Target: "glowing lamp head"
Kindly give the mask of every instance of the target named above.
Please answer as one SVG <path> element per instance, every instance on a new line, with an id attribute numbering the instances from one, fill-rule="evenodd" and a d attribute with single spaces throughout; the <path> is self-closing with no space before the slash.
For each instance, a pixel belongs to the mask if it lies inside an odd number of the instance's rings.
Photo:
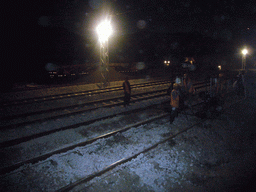
<path id="1" fill-rule="evenodd" d="M 101 43 L 103 43 L 107 41 L 109 37 L 112 33 L 112 29 L 110 23 L 111 22 L 106 20 L 100 24 L 97 28 L 98 29 L 96 29 L 99 36 L 99 39 Z"/>
<path id="2" fill-rule="evenodd" d="M 248 52 L 248 50 L 247 49 L 243 49 L 242 52 L 243 55 L 245 56 Z"/>

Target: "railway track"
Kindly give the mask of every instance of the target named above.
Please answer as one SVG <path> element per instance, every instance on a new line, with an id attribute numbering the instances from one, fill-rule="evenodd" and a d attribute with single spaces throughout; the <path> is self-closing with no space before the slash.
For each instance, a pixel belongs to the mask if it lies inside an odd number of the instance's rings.
<path id="1" fill-rule="evenodd" d="M 180 135 L 185 132 L 202 123 L 202 121 L 199 122 L 194 124 L 179 131 L 180 132 L 174 133 L 175 134 L 170 133 L 170 136 L 168 136 L 148 147 L 137 151 L 135 154 L 131 154 L 130 156 L 123 158 L 105 167 L 101 170 L 93 173 L 78 180 L 71 184 L 65 186 L 57 190 L 59 192 L 63 192 L 70 191 L 75 188 L 77 187 L 81 189 L 81 187 L 84 188 L 86 187 L 81 186 L 95 178 L 101 176 L 107 172 L 108 172 L 119 166 L 121 166 L 130 161 L 134 159 L 135 159 L 141 155 L 145 155 L 147 153 L 151 152 L 152 150 L 157 148 L 158 146 L 163 144 Z"/>
<path id="2" fill-rule="evenodd" d="M 76 113 L 79 111 L 78 108 L 82 108 L 86 106 L 103 104 L 108 103 L 112 103 L 119 100 L 122 100 L 122 97 L 116 95 L 122 95 L 122 87 L 120 86 L 118 87 L 113 87 L 105 89 L 99 89 L 73 93 L 67 93 L 63 94 L 26 99 L 12 101 L 3 103 L 3 107 L 2 109 L 3 113 L 2 122 L 2 127 L 8 127 L 8 125 L 16 121 L 21 121 L 29 123 L 32 120 L 26 120 L 25 117 L 33 118 L 32 116 L 40 115 L 49 113 L 49 117 L 58 116 L 58 115 L 53 113 L 56 112 L 65 114 L 71 114 L 72 112 Z M 159 86 L 163 87 L 168 85 L 169 81 L 163 81 L 159 82 L 154 82 L 142 84 L 131 85 L 135 93 L 134 97 L 138 97 L 149 89 L 153 87 Z M 42 119 L 47 118 L 40 116 L 34 119 Z M 66 113 L 65 110 L 70 110 Z M 81 109 L 80 112 L 84 112 Z M 17 127 L 18 125 L 14 125 Z M 150 94 L 150 92 L 147 93 Z"/>
<path id="3" fill-rule="evenodd" d="M 72 112 L 65 109 L 65 113 L 55 115 L 49 112 L 48 117 L 38 116 L 38 119 L 30 120 L 29 122 L 25 122 L 17 123 L 13 125 L 5 126 L 5 129 L 2 129 L 3 134 L 1 140 L 0 147 L 15 145 L 19 143 L 24 142 L 51 134 L 56 133 L 60 131 L 71 129 L 98 121 L 105 118 L 122 114 L 128 111 L 132 111 L 137 110 L 141 107 L 135 103 L 145 100 L 155 99 L 164 102 L 169 101 L 169 96 L 166 95 L 166 89 L 163 90 L 159 90 L 155 92 L 146 93 L 137 95 L 138 98 L 136 98 L 136 94 L 132 100 L 133 106 L 128 109 L 120 108 L 113 112 L 109 112 L 108 115 L 102 113 L 103 108 L 106 110 L 111 110 L 111 108 L 122 105 L 122 99 L 118 97 L 116 102 L 109 103 L 105 102 L 108 100 L 94 101 L 89 107 L 88 105 L 83 109 L 76 109 Z M 95 117 L 90 118 L 92 113 L 99 114 Z M 27 133 L 25 135 L 23 129 L 27 129 Z M 95 106 L 98 101 L 100 104 Z M 200 89 L 201 85 L 200 83 L 198 89 Z M 111 101 L 115 100 L 112 97 Z M 146 108 L 149 105 L 145 105 Z"/>
<path id="4" fill-rule="evenodd" d="M 15 101 L 16 104 L 8 106 L 6 106 L 2 109 L 5 115 L 3 115 L 0 129 L 5 129 L 27 125 L 38 122 L 42 122 L 50 120 L 77 114 L 103 107 L 112 107 L 122 105 L 122 97 L 115 95 L 122 95 L 122 87 L 115 87 L 104 90 L 93 90 L 80 93 L 71 94 L 61 94 L 61 97 L 54 95 L 55 96 L 42 97 L 41 99 L 37 98 L 35 103 L 34 100 L 36 99 L 26 100 L 25 104 L 23 100 L 19 102 Z M 136 102 L 140 100 L 147 99 L 151 97 L 160 97 L 166 94 L 166 90 L 170 82 L 163 81 L 165 82 L 149 83 L 145 84 L 133 85 L 133 92 L 131 102 Z M 202 82 L 197 84 L 199 87 L 205 85 Z M 68 100 L 63 101 L 63 97 L 68 97 Z M 80 96 L 80 99 L 73 100 L 74 98 Z M 40 99 L 42 103 L 38 103 Z M 17 108 L 17 103 L 20 105 Z M 110 96 L 109 93 L 113 93 Z M 81 94 L 83 96 L 81 99 Z"/>
<path id="5" fill-rule="evenodd" d="M 147 120 L 140 120 L 135 123 L 131 123 L 125 126 L 121 126 L 112 130 L 107 129 L 107 133 L 101 134 L 86 141 L 80 142 L 74 145 L 69 146 L 27 161 L 15 165 L 6 169 L 2 169 L 1 172 L 8 172 L 7 170 L 13 169 L 14 171 L 1 176 L 3 181 L 7 180 L 10 181 L 14 178 L 19 178 L 21 182 L 20 187 L 28 186 L 31 187 L 31 183 L 40 182 L 46 170 L 48 178 L 43 182 L 51 182 L 48 179 L 55 179 L 54 185 L 48 184 L 49 188 L 44 190 L 51 191 L 69 191 L 74 188 L 88 182 L 96 177 L 98 177 L 118 166 L 121 166 L 143 154 L 147 153 L 159 146 L 167 142 L 197 125 L 203 122 L 192 116 L 187 119 L 184 114 L 179 117 L 182 122 L 187 122 L 188 126 L 179 126 L 171 125 L 171 132 L 166 124 L 169 124 L 168 119 L 168 114 L 163 112 L 159 115 L 160 108 L 155 106 L 144 110 L 144 112 L 141 111 L 134 115 L 142 114 L 140 115 Z M 73 176 L 67 182 L 67 178 L 54 178 L 60 170 L 63 165 L 67 166 L 71 169 L 75 169 L 72 172 Z M 123 152 L 121 155 L 117 155 L 118 159 L 112 157 L 115 151 L 120 151 L 120 149 L 115 149 L 120 147 Z M 94 162 L 94 168 L 90 168 L 85 162 L 88 160 Z M 151 135 L 156 133 L 151 129 L 159 129 L 159 135 Z M 24 181 L 28 178 L 32 179 L 29 184 Z M 132 147 L 132 154 L 130 151 L 126 152 L 126 149 Z M 134 135 L 138 135 L 139 139 L 133 140 Z M 104 156 L 104 160 L 96 159 L 103 156 Z M 107 150 L 108 152 L 102 154 L 103 150 Z M 147 118 L 145 114 L 150 114 Z M 76 176 L 76 171 L 80 172 Z M 23 174 L 24 179 L 20 178 Z M 83 164 L 79 164 L 79 162 L 84 162 Z M 36 186 L 40 189 L 40 185 Z M 127 115 L 126 119 L 130 117 Z M 25 183 L 21 184 L 23 180 Z M 116 119 L 112 120 L 116 122 Z M 79 169 L 84 171 L 79 171 Z"/>
<path id="6" fill-rule="evenodd" d="M 101 88 L 85 90 L 78 91 L 72 92 L 68 92 L 57 94 L 52 94 L 52 92 L 49 96 L 47 93 L 43 96 L 33 96 L 26 98 L 21 97 L 20 99 L 14 99 L 16 98 L 11 99 L 7 99 L 7 97 L 3 103 L 3 107 L 11 106 L 24 105 L 32 103 L 36 103 L 48 101 L 64 99 L 68 98 L 72 98 L 96 95 L 101 94 L 114 92 L 123 90 L 122 86 L 110 86 L 112 87 L 107 87 L 103 89 Z M 162 80 L 164 81 L 159 81 L 143 83 L 139 83 L 131 84 L 131 88 L 133 89 L 142 88 L 153 86 L 169 84 L 172 81 L 166 80 Z M 25 95 L 25 92 L 24 94 L 21 95 Z"/>
<path id="7" fill-rule="evenodd" d="M 48 161 L 47 159 L 53 156 L 62 154 L 74 150 L 78 147 L 83 147 L 102 139 L 111 137 L 127 131 L 135 127 L 149 123 L 154 121 L 158 119 L 164 119 L 165 123 L 168 123 L 166 119 L 168 114 L 164 112 L 162 108 L 160 110 L 157 106 L 164 102 L 168 102 L 169 98 L 166 94 L 166 88 L 162 96 L 155 97 L 151 95 L 152 96 L 146 97 L 141 97 L 137 102 L 143 102 L 146 100 L 151 100 L 147 104 L 138 106 L 137 103 L 126 108 L 120 107 L 113 113 L 107 113 L 109 114 L 104 116 L 98 114 L 98 118 L 93 119 L 84 121 L 80 123 L 71 123 L 71 125 L 66 126 L 62 126 L 57 129 L 55 128 L 47 131 L 44 126 L 42 132 L 30 135 L 25 136 L 21 135 L 18 139 L 8 139 L 4 142 L 1 143 L 1 154 L 8 156 L 8 151 L 12 153 L 16 149 L 18 153 L 13 153 L 10 157 L 9 161 L 0 164 L 4 165 L 1 169 L 1 173 L 6 173 L 8 176 L 8 172 L 23 169 L 24 166 L 31 164 L 35 165 L 39 162 L 44 161 Z M 28 144 L 33 138 L 38 140 L 36 145 L 40 146 L 40 142 L 49 136 L 54 141 L 57 135 L 53 135 L 60 132 L 64 135 L 69 133 L 64 131 L 72 131 L 76 128 L 80 129 L 80 133 L 84 135 L 88 134 L 83 127 L 87 126 L 91 126 L 93 122 L 97 124 L 97 121 L 109 120 L 111 117 L 115 123 L 116 122 L 116 118 L 120 118 L 120 116 L 127 116 L 128 119 L 134 119 L 128 115 L 135 113 L 139 116 L 143 116 L 145 118 L 146 114 L 153 108 L 155 115 L 151 115 L 154 113 L 150 112 L 151 116 L 146 120 L 138 120 L 134 123 L 108 131 L 108 130 L 102 134 L 101 132 L 95 137 L 86 138 L 86 140 L 80 141 L 81 138 L 77 138 L 78 140 L 76 144 L 69 144 L 75 141 L 68 143 L 64 143 L 64 148 L 63 146 L 59 148 L 46 151 L 39 151 L 34 153 L 34 154 L 30 152 L 22 154 L 26 157 L 18 159 L 20 155 L 17 148 L 21 148 Z M 96 107 L 97 113 L 101 110 L 109 110 L 116 108 L 117 105 L 113 105 L 109 106 L 110 104 L 105 108 L 103 109 L 102 106 L 97 108 Z M 197 89 L 205 89 L 205 86 L 202 84 L 198 84 Z M 91 110 L 86 114 L 90 114 L 92 110 Z M 186 115 L 183 115 L 183 119 L 185 116 L 188 118 Z M 193 116 L 189 117 L 193 119 Z M 27 150 L 23 150 L 24 153 Z M 27 125 L 25 128 L 28 129 Z M 146 112 L 141 112 L 145 110 Z M 101 131 L 103 129 L 101 126 Z M 14 130 L 18 131 L 19 129 Z M 52 143 L 48 144 L 51 145 Z M 9 173 L 12 174 L 13 172 Z"/>
<path id="8" fill-rule="evenodd" d="M 152 154 L 160 152 L 158 151 L 160 150 L 156 148 L 161 148 L 161 145 L 165 145 L 168 142 L 173 144 L 171 145 L 175 145 L 175 143 L 173 143 L 173 139 L 194 128 L 199 125 L 203 124 L 206 120 L 200 120 L 196 121 L 191 119 L 189 121 L 193 120 L 193 123 L 187 126 L 182 128 L 180 127 L 177 129 L 173 131 L 173 130 L 166 134 L 165 135 L 166 137 L 155 143 L 154 144 L 144 148 L 140 151 L 138 151 L 125 158 L 123 158 L 105 167 L 101 170 L 93 173 L 65 186 L 57 190 L 58 192 L 75 191 L 81 191 L 85 190 L 91 186 L 92 184 L 89 182 L 97 177 L 96 182 L 100 180 L 100 179 L 104 181 L 106 177 L 106 173 L 113 171 L 113 172 L 108 174 L 110 175 L 130 166 L 135 162 L 129 163 L 126 162 L 137 161 L 141 161 L 142 157 L 140 156 L 146 156 L 144 155 L 152 156 Z M 230 107 L 232 105 L 243 100 L 243 98 L 240 99 L 242 100 L 232 101 L 234 103 L 226 103 L 226 109 Z M 182 118 L 184 122 L 185 120 L 184 115 L 183 117 L 179 117 Z M 146 163 L 142 160 L 143 161 L 138 164 L 142 163 Z"/>

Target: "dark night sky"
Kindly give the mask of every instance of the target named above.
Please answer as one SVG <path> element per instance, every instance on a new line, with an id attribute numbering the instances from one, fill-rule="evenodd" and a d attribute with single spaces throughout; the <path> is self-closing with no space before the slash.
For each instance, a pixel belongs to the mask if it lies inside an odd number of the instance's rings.
<path id="1" fill-rule="evenodd" d="M 107 1 L 99 0 L 57 0 L 53 1 L 45 0 L 40 0 L 30 1 L 26 0 L 24 1 L 15 1 L 6 6 L 6 10 L 7 14 L 4 23 L 7 27 L 5 40 L 6 44 L 6 56 L 11 59 L 2 66 L 11 73 L 20 78 L 41 67 L 48 62 L 72 63 L 75 60 L 84 59 L 84 50 L 95 51 L 95 46 L 97 42 L 97 37 L 95 33 L 95 29 L 97 24 L 105 15 L 110 14 L 114 30 L 113 38 L 116 42 L 118 36 L 128 35 L 143 31 L 152 34 L 197 33 L 217 40 L 221 39 L 231 45 L 240 46 L 248 43 L 251 48 L 255 44 L 256 30 L 255 22 L 256 14 L 256 4 L 255 0 L 247 0 L 242 3 L 234 0 L 216 0 L 212 1 L 182 0 L 111 0 Z"/>
<path id="2" fill-rule="evenodd" d="M 35 6 L 26 7 L 24 11 L 29 16 L 40 20 L 41 24 L 58 27 L 64 27 L 76 33 L 84 34 L 85 27 L 88 30 L 95 28 L 94 24 L 105 14 L 112 14 L 113 23 L 118 31 L 125 33 L 140 30 L 138 22 L 145 21 L 147 30 L 159 32 L 186 32 L 197 31 L 208 35 L 230 39 L 234 36 L 244 34 L 248 28 L 253 28 L 256 12 L 256 4 L 254 0 L 248 0 L 239 4 L 234 0 L 225 1 L 221 0 L 209 1 L 187 0 L 176 0 L 172 1 L 164 0 L 124 0 L 126 1 L 116 0 L 105 1 L 99 0 L 58 0 L 56 1 L 35 1 Z"/>

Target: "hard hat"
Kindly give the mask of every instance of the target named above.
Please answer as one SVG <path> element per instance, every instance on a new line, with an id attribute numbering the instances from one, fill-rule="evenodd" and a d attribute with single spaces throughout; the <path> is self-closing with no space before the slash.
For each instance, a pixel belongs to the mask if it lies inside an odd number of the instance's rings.
<path id="1" fill-rule="evenodd" d="M 181 84 L 181 79 L 177 77 L 176 76 L 175 83 L 180 84 Z"/>

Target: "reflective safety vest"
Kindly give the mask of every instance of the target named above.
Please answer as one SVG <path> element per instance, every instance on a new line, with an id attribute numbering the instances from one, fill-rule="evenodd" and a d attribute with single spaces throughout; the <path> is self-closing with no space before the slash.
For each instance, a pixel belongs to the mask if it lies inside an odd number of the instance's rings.
<path id="1" fill-rule="evenodd" d="M 171 95 L 171 102 L 170 103 L 171 107 L 179 108 L 179 92 L 176 90 L 172 90 Z"/>

